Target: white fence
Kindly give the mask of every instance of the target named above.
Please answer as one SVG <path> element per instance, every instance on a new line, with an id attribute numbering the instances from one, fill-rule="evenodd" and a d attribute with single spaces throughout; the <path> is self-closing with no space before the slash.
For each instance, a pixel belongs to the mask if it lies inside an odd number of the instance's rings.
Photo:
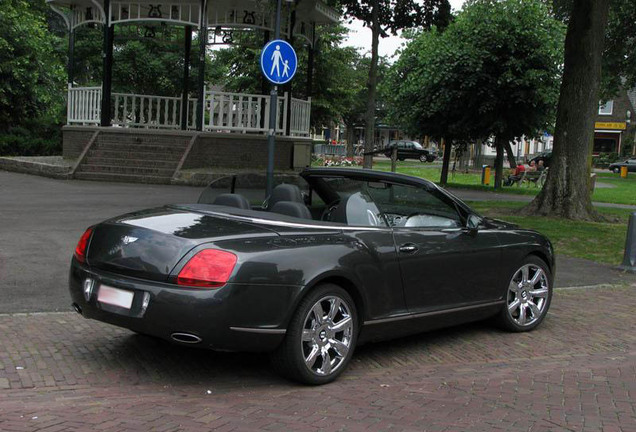
<path id="1" fill-rule="evenodd" d="M 68 91 L 67 120 L 67 124 L 94 125 L 100 124 L 101 100 L 101 87 L 79 87 L 73 88 L 69 86 Z"/>
<path id="2" fill-rule="evenodd" d="M 169 129 L 180 129 L 183 102 L 181 97 L 171 97 L 144 95 L 113 93 L 112 95 L 114 102 L 114 115 L 111 124 L 123 127 L 135 127 Z M 196 125 L 196 99 L 189 98 L 188 103 L 188 128 L 194 129 Z"/>
<path id="3" fill-rule="evenodd" d="M 292 97 L 291 100 L 290 127 L 290 135 L 295 136 L 310 136 L 310 123 L 311 101 L 311 97 L 306 101 Z"/>
<path id="4" fill-rule="evenodd" d="M 242 94 L 213 91 L 206 91 L 205 96 L 204 130 L 249 133 L 266 133 L 269 127 L 270 107 L 270 95 Z M 287 97 L 278 98 L 277 121 L 277 133 L 285 133 L 286 127 Z"/>
<path id="5" fill-rule="evenodd" d="M 209 131 L 243 133 L 267 133 L 269 127 L 270 105 L 270 95 L 243 94 L 214 91 L 205 91 L 204 96 L 203 129 Z M 171 97 L 117 93 L 112 93 L 112 125 L 123 127 L 170 129 L 179 129 L 181 125 L 181 117 L 183 101 L 181 97 Z M 68 87 L 67 124 L 100 125 L 101 100 L 102 92 L 100 87 Z M 295 136 L 309 136 L 310 124 L 311 98 L 306 101 L 294 98 L 288 98 L 286 93 L 278 98 L 276 129 L 278 134 L 284 135 L 287 129 L 288 113 L 289 108 L 290 135 Z M 196 129 L 197 99 L 189 98 L 187 105 L 187 129 Z M 289 107 L 288 100 L 292 101 Z"/>

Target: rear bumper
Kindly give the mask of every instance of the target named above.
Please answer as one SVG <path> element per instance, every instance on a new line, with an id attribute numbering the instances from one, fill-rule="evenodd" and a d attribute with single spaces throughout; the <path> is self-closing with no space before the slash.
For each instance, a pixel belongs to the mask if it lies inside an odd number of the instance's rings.
<path id="1" fill-rule="evenodd" d="M 73 305 L 80 310 L 84 317 L 97 320 L 170 341 L 180 343 L 172 337 L 176 333 L 192 335 L 201 340 L 195 345 L 210 349 L 236 351 L 271 351 L 281 343 L 285 335 L 286 327 L 295 299 L 302 288 L 297 286 L 229 284 L 219 289 L 202 289 L 177 287 L 172 284 L 135 279 L 82 266 L 73 259 L 69 276 L 69 287 Z M 99 289 L 104 285 L 133 293 L 132 305 L 128 308 L 115 306 L 98 301 Z M 88 279 L 93 279 L 92 289 L 87 299 L 84 292 L 84 282 Z"/>

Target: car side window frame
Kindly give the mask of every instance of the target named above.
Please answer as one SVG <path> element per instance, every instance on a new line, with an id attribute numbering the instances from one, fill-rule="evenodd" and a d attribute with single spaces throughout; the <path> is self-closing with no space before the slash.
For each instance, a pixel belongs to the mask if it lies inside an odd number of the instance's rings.
<path id="1" fill-rule="evenodd" d="M 458 226 L 445 226 L 441 225 L 429 226 L 398 226 L 392 225 L 385 212 L 380 203 L 370 194 L 371 199 L 374 201 L 386 223 L 388 227 L 394 230 L 398 229 L 417 230 L 438 231 L 442 229 L 461 229 L 466 227 L 469 215 L 464 212 L 457 203 L 450 197 L 442 193 L 438 189 L 427 187 L 424 185 L 410 185 L 386 181 L 385 183 L 390 185 L 410 188 L 421 189 L 444 204 L 448 206 L 449 209 L 452 209 L 457 217 Z"/>

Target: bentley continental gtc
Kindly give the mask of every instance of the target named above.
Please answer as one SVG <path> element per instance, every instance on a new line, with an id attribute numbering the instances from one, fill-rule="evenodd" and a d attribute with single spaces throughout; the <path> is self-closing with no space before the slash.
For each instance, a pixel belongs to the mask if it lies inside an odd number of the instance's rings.
<path id="1" fill-rule="evenodd" d="M 489 318 L 511 332 L 530 331 L 543 322 L 551 302 L 555 264 L 551 242 L 541 234 L 481 216 L 460 200 L 429 181 L 404 175 L 359 169 L 309 168 L 274 188 L 265 203 L 253 204 L 264 197 L 263 191 L 236 187 L 236 181 L 215 182 L 206 188 L 196 204 L 169 205 L 115 217 L 88 228 L 81 237 L 72 257 L 69 286 L 74 308 L 84 316 L 179 344 L 217 350 L 271 353 L 273 367 L 288 378 L 308 384 L 324 384 L 337 378 L 346 368 L 358 344 Z"/>

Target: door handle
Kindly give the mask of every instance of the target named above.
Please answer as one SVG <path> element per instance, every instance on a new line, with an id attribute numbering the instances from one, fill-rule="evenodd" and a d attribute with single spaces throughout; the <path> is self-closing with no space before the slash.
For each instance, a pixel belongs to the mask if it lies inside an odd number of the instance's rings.
<path id="1" fill-rule="evenodd" d="M 399 247 L 399 251 L 405 253 L 413 253 L 417 252 L 419 248 L 415 244 L 411 243 L 408 243 L 404 244 Z"/>

